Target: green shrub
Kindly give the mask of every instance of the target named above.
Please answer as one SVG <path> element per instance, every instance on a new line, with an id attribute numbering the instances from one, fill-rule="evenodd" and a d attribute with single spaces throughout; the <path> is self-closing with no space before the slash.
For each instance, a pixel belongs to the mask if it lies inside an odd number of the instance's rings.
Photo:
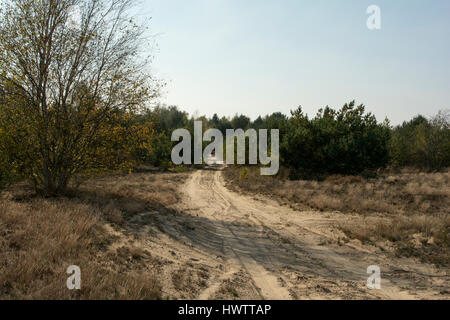
<path id="1" fill-rule="evenodd" d="M 163 133 L 159 133 L 154 136 L 151 142 L 151 150 L 148 156 L 147 161 L 151 164 L 166 170 L 170 167 L 172 144 L 170 137 Z"/>
<path id="2" fill-rule="evenodd" d="M 446 112 L 440 112 L 434 117 L 429 120 L 422 116 L 418 116 L 408 122 L 404 122 L 402 125 L 395 128 L 390 143 L 390 155 L 392 164 L 397 167 L 411 166 L 431 170 L 437 170 L 450 166 L 450 115 L 448 111 Z"/>
<path id="3" fill-rule="evenodd" d="M 281 147 L 281 153 L 284 164 L 303 174 L 356 174 L 377 169 L 386 166 L 388 162 L 388 144 L 390 136 L 390 129 L 387 122 L 382 124 L 378 123 L 374 115 L 365 113 L 365 107 L 361 105 L 355 108 L 355 101 L 345 105 L 338 112 L 328 107 L 319 110 L 315 118 L 310 119 L 305 115 L 300 107 L 292 113 L 289 131 L 284 135 Z"/>

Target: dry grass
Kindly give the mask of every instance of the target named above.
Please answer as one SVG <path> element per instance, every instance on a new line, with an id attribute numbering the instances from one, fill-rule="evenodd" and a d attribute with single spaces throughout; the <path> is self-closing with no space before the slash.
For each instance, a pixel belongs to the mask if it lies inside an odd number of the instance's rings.
<path id="1" fill-rule="evenodd" d="M 397 215 L 392 217 L 382 217 L 366 218 L 350 223 L 341 223 L 339 226 L 348 237 L 357 239 L 364 243 L 368 243 L 377 245 L 380 240 L 387 241 L 393 245 L 397 256 L 404 257 L 416 257 L 424 262 L 428 262 L 447 267 L 450 265 L 450 216 L 446 215 L 431 216 L 429 215 L 419 215 L 403 216 Z M 380 248 L 384 248 L 382 243 Z"/>
<path id="2" fill-rule="evenodd" d="M 237 187 L 241 190 L 273 196 L 282 202 L 291 205 L 294 209 L 304 210 L 311 209 L 325 211 L 334 211 L 364 213 L 384 213 L 409 215 L 414 214 L 429 214 L 448 213 L 450 206 L 450 171 L 442 173 L 410 173 L 381 175 L 377 178 L 369 179 L 358 176 L 330 176 L 324 181 L 310 181 L 306 180 L 292 181 L 285 179 L 261 176 L 256 168 L 249 168 L 247 178 L 242 178 L 240 168 L 227 168 L 225 174 L 231 188 Z"/>
<path id="3" fill-rule="evenodd" d="M 287 176 L 286 172 L 281 172 L 280 177 L 260 177 L 258 168 L 246 168 L 245 176 L 241 174 L 244 169 L 235 167 L 226 169 L 225 175 L 229 187 L 238 191 L 263 194 L 272 197 L 282 204 L 288 205 L 297 210 L 338 211 L 344 213 L 356 213 L 360 215 L 360 219 L 356 219 L 352 224 L 340 224 L 341 229 L 351 238 L 356 238 L 362 241 L 374 243 L 381 240 L 393 242 L 397 254 L 401 256 L 416 256 L 424 261 L 431 262 L 441 265 L 450 264 L 450 171 L 435 173 L 413 172 L 409 171 L 393 173 L 389 172 L 380 175 L 376 178 L 366 178 L 359 176 L 331 176 L 323 181 L 290 181 L 281 177 Z"/>
<path id="4" fill-rule="evenodd" d="M 127 219 L 138 213 L 156 209 L 160 209 L 174 204 L 179 200 L 177 187 L 184 182 L 188 175 L 187 173 L 157 173 L 153 174 L 142 173 L 122 176 L 113 176 L 92 180 L 86 183 L 78 190 L 74 193 L 74 197 L 80 198 L 93 204 L 104 208 L 107 217 L 111 222 L 120 224 L 122 222 L 119 216 L 123 219 Z"/>
<path id="5" fill-rule="evenodd" d="M 89 182 L 78 191 L 64 198 L 51 198 L 47 199 L 36 197 L 23 185 L 13 187 L 4 191 L 0 200 L 0 299 L 162 299 L 160 284 L 151 270 L 151 255 L 129 243 L 120 244 L 108 224 L 120 225 L 135 214 L 165 203 L 176 201 L 172 188 L 165 187 L 165 180 L 170 179 L 180 182 L 185 178 L 183 174 L 167 175 L 134 174 L 125 176 L 106 177 Z M 71 265 L 76 265 L 81 267 L 82 290 L 77 291 L 69 291 L 66 286 L 67 275 L 66 270 Z M 113 250 L 115 243 L 118 248 Z M 135 188 L 136 184 L 142 187 Z"/>
<path id="6" fill-rule="evenodd" d="M 207 286 L 207 281 L 209 278 L 209 274 L 207 269 L 201 269 L 195 270 L 193 264 L 187 263 L 179 269 L 172 273 L 172 283 L 175 288 L 176 289 L 181 292 L 188 296 L 198 296 L 201 289 L 205 289 Z"/>

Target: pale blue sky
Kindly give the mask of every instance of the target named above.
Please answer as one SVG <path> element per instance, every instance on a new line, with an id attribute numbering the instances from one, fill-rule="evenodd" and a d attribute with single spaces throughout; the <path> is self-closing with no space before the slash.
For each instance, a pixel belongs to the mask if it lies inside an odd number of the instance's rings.
<path id="1" fill-rule="evenodd" d="M 144 0 L 140 12 L 141 16 L 152 17 L 150 26 L 158 44 L 153 68 L 155 73 L 168 82 L 162 101 L 192 113 L 211 115 L 216 112 L 221 115 L 246 114 L 252 118 L 278 111 L 288 114 L 290 110 L 301 104 L 311 116 L 320 107 L 327 105 L 338 107 L 353 99 L 365 104 L 381 121 L 386 115 L 395 125 L 417 114 L 432 115 L 441 109 L 450 108 L 450 0 L 444 0 L 187 0 Z M 366 28 L 366 9 L 371 3 L 381 7 L 382 30 L 371 31 Z"/>

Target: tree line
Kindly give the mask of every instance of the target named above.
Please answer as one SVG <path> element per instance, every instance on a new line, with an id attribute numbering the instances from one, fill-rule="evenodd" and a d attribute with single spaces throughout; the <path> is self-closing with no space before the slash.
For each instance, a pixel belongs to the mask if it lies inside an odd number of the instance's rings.
<path id="1" fill-rule="evenodd" d="M 301 107 L 293 110 L 289 116 L 279 112 L 252 120 L 246 116 L 237 114 L 233 117 L 220 117 L 216 114 L 209 118 L 204 116 L 195 118 L 173 106 L 166 107 L 160 106 L 140 116 L 138 121 L 142 123 L 152 123 L 154 132 L 148 152 L 142 157 L 142 161 L 158 166 L 169 167 L 171 152 L 175 142 L 171 142 L 171 133 L 177 128 L 185 128 L 192 132 L 195 120 L 202 121 L 205 130 L 211 128 L 219 129 L 225 135 L 227 129 L 278 129 L 280 133 L 280 156 L 281 164 L 290 169 L 293 178 L 332 174 L 373 174 L 379 169 L 389 166 L 398 168 L 408 166 L 426 170 L 440 170 L 450 165 L 450 113 L 442 111 L 430 119 L 420 115 L 397 126 L 392 126 L 386 118 L 383 122 L 378 122 L 375 116 L 366 110 L 364 105 L 356 105 L 354 100 L 337 110 L 327 106 L 319 111 L 313 118 L 304 113 Z"/>

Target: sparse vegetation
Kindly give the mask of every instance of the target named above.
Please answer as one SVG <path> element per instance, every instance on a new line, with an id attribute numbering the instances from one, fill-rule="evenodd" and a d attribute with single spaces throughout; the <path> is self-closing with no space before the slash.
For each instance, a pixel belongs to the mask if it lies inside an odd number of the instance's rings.
<path id="1" fill-rule="evenodd" d="M 279 177 L 269 177 L 261 176 L 256 168 L 249 167 L 245 168 L 230 167 L 225 172 L 230 188 L 238 188 L 245 191 L 259 193 L 277 198 L 280 202 L 288 204 L 298 210 L 310 210 L 352 212 L 363 214 L 380 213 L 409 215 L 418 214 L 446 214 L 450 205 L 450 172 L 423 173 L 416 171 L 400 173 L 380 173 L 378 177 L 370 178 L 359 176 L 347 176 L 333 175 L 323 180 L 290 180 L 286 178 L 289 174 L 287 169 L 282 169 Z M 248 179 L 241 179 L 244 171 Z"/>
<path id="2" fill-rule="evenodd" d="M 236 191 L 262 194 L 276 199 L 281 204 L 288 205 L 297 210 L 339 211 L 345 213 L 356 213 L 362 218 L 352 222 L 338 225 L 351 238 L 355 238 L 363 242 L 374 243 L 380 240 L 387 240 L 394 243 L 398 255 L 405 256 L 416 256 L 425 261 L 443 265 L 448 264 L 450 255 L 450 219 L 448 214 L 450 206 L 450 171 L 426 173 L 410 169 L 402 172 L 390 171 L 380 172 L 377 177 L 347 176 L 333 175 L 321 181 L 315 180 L 303 180 L 293 181 L 286 178 L 290 175 L 287 169 L 282 170 L 278 177 L 262 177 L 256 168 L 245 168 L 248 179 L 241 178 L 244 169 L 231 167 L 224 172 L 229 187 Z"/>
<path id="3" fill-rule="evenodd" d="M 186 178 L 187 174 L 169 174 L 165 175 L 144 173 L 140 174 L 110 176 L 88 181 L 81 190 L 65 197 L 53 198 L 36 197 L 32 189 L 23 184 L 15 185 L 4 190 L 0 203 L 0 299 L 163 299 L 159 277 L 154 271 L 158 264 L 151 254 L 140 246 L 134 244 L 135 238 L 125 242 L 117 237 L 121 232 L 115 231 L 110 225 L 119 230 L 125 227 L 128 221 L 140 213 L 156 209 L 163 211 L 165 207 L 178 201 L 173 191 L 175 187 Z M 69 265 L 79 265 L 82 271 L 82 291 L 68 291 L 64 283 L 68 276 L 65 272 Z"/>
<path id="4" fill-rule="evenodd" d="M 5 198 L 0 201 L 0 231 L 1 235 L 0 248 L 0 299 L 161 299 L 160 284 L 155 276 L 146 269 L 145 265 L 135 263 L 139 258 L 133 254 L 130 260 L 119 251 L 115 252 L 108 250 L 109 246 L 116 241 L 113 235 L 109 234 L 104 226 L 104 208 L 94 206 L 79 199 L 43 199 L 37 198 L 19 201 Z M 78 291 L 67 290 L 65 283 L 68 276 L 65 272 L 70 265 L 79 265 L 82 271 L 82 289 Z"/>

